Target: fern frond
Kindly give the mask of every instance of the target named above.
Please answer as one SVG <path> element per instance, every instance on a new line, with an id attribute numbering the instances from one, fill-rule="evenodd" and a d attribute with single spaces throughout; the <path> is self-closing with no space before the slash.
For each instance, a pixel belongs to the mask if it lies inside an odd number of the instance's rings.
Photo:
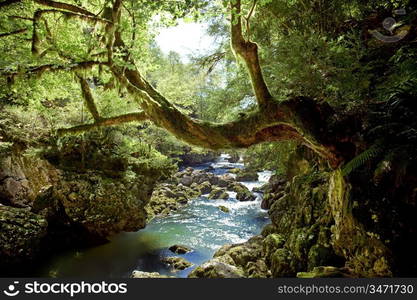
<path id="1" fill-rule="evenodd" d="M 381 144 L 377 143 L 372 146 L 358 155 L 350 161 L 342 168 L 342 172 L 343 176 L 347 176 L 348 175 L 354 170 L 358 168 L 374 158 L 382 152 L 383 148 Z"/>

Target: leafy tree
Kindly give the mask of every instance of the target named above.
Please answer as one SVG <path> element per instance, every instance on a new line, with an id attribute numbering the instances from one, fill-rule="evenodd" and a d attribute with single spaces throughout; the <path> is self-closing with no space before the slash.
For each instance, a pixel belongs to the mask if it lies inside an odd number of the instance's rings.
<path id="1" fill-rule="evenodd" d="M 2 11 L 1 24 L 2 69 L 1 96 L 8 101 L 24 101 L 43 100 L 45 109 L 61 109 L 57 103 L 45 104 L 60 99 L 74 98 L 76 89 L 82 90 L 76 97 L 83 101 L 90 114 L 73 122 L 74 126 L 57 129 L 59 135 L 82 132 L 98 127 L 137 121 L 150 121 L 188 143 L 211 149 L 232 148 L 244 148 L 264 142 L 292 140 L 305 145 L 330 162 L 334 168 L 352 155 L 351 147 L 355 147 L 355 128 L 349 128 L 353 121 L 342 122 L 338 110 L 330 106 L 339 103 L 355 103 L 355 99 L 377 97 L 376 90 L 380 84 L 375 75 L 381 68 L 367 48 L 373 41 L 369 35 L 361 36 L 367 30 L 393 9 L 410 3 L 406 1 L 307 1 L 302 0 L 290 1 L 222 1 L 223 7 L 216 1 L 138 1 L 106 0 L 60 2 L 47 0 L 7 0 L 0 3 Z M 207 81 L 200 72 L 179 62 L 175 54 L 171 54 L 160 63 L 160 69 L 155 69 L 153 57 L 158 55 L 150 45 L 154 33 L 152 23 L 158 15 L 160 23 L 171 24 L 177 19 L 187 17 L 198 18 L 202 12 L 217 20 L 228 14 L 230 34 L 224 32 L 224 22 L 213 22 L 212 31 L 222 32 L 223 37 L 230 37 L 231 47 L 224 45 L 218 56 L 228 59 L 223 65 L 223 70 L 228 70 L 227 77 L 215 72 Z M 228 89 L 225 93 L 209 85 L 225 82 Z M 382 59 L 391 58 L 400 48 L 394 45 Z M 223 123 L 218 123 L 218 114 L 237 107 L 234 113 L 222 116 Z M 411 41 L 414 33 L 410 29 L 401 46 Z M 243 105 L 241 100 L 253 96 L 253 105 Z M 244 69 L 249 75 L 249 82 L 242 79 Z M 376 16 L 368 21 L 366 16 L 375 10 Z M 373 49 L 379 52 L 385 46 L 377 45 Z M 228 63 L 235 55 L 237 63 Z M 410 14 L 408 21 L 413 22 L 414 15 Z M 245 83 L 251 83 L 251 91 Z M 47 93 L 49 99 L 42 99 Z M 161 72 L 167 75 L 162 79 Z"/>

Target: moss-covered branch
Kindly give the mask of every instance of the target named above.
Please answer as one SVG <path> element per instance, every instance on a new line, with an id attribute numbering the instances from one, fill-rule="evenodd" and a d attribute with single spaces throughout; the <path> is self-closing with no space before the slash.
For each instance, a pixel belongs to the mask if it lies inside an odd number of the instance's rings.
<path id="1" fill-rule="evenodd" d="M 75 62 L 71 64 L 59 65 L 61 64 L 48 64 L 37 66 L 32 66 L 24 68 L 17 70 L 11 71 L 3 69 L 4 70 L 0 70 L 0 76 L 14 76 L 26 74 L 27 75 L 36 75 L 41 74 L 45 72 L 72 71 L 76 71 L 90 69 L 95 66 L 102 65 L 107 65 L 107 62 L 97 61 L 90 61 Z"/>
<path id="2" fill-rule="evenodd" d="M 0 3 L 0 9 L 7 6 L 17 3 L 22 2 L 22 0 L 6 0 L 1 2 Z"/>
<path id="3" fill-rule="evenodd" d="M 260 64 L 258 52 L 258 45 L 248 39 L 244 38 L 242 30 L 241 4 L 241 0 L 236 0 L 231 6 L 231 40 L 232 46 L 237 55 L 241 57 L 245 61 L 251 80 L 254 92 L 260 109 L 267 109 L 270 102 L 273 102 L 273 98 L 265 82 Z M 249 19 L 253 12 L 253 11 L 249 13 L 248 18 Z M 254 5 L 252 9 L 254 9 Z"/>
<path id="4" fill-rule="evenodd" d="M 183 113 L 178 109 L 146 80 L 135 66 L 135 62 L 124 43 L 118 24 L 122 14 L 122 0 L 114 0 L 112 9 L 111 16 L 106 22 L 106 49 L 108 56 L 108 62 L 101 62 L 93 61 L 73 64 L 69 66 L 51 65 L 40 66 L 28 69 L 25 73 L 35 73 L 47 71 L 66 70 L 76 70 L 90 67 L 100 64 L 108 66 L 119 83 L 125 87 L 129 93 L 138 103 L 143 112 L 107 118 L 100 118 L 87 83 L 84 79 L 80 81 L 84 98 L 95 122 L 91 124 L 87 124 L 59 130 L 59 134 L 65 134 L 81 132 L 97 127 L 120 124 L 125 122 L 150 120 L 157 125 L 167 130 L 177 137 L 191 144 L 211 149 L 244 148 L 267 141 L 294 140 L 307 146 L 323 157 L 330 161 L 333 166 L 337 166 L 343 159 L 339 154 L 338 148 L 330 142 L 326 130 L 326 115 L 319 105 L 310 99 L 301 97 L 292 99 L 279 103 L 274 100 L 269 91 L 263 76 L 259 61 L 257 44 L 245 39 L 242 32 L 242 26 L 240 1 L 235 1 L 232 5 L 232 17 L 231 30 L 233 47 L 237 54 L 244 59 L 248 68 L 253 87 L 259 106 L 259 110 L 249 113 L 241 118 L 231 122 L 221 124 L 196 120 Z M 97 18 L 81 14 L 75 13 L 73 7 L 67 6 L 72 12 L 67 12 L 60 10 L 46 10 L 38 13 L 63 13 L 82 19 L 89 18 L 94 22 Z M 114 52 L 120 53 L 125 63 L 119 65 L 113 61 L 112 56 Z M 126 63 L 133 67 L 125 68 Z M 22 72 L 14 71 L 15 76 Z"/>
<path id="5" fill-rule="evenodd" d="M 83 132 L 91 130 L 98 127 L 117 125 L 130 122 L 139 122 L 144 121 L 149 119 L 144 112 L 138 112 L 136 113 L 130 113 L 108 118 L 102 118 L 93 123 L 89 124 L 85 124 L 67 128 L 58 129 L 57 133 L 59 135 L 74 134 Z"/>
<path id="6" fill-rule="evenodd" d="M 95 16 L 95 15 L 87 10 L 81 7 L 74 5 L 61 2 L 46 0 L 33 0 L 38 4 L 59 9 L 71 11 L 75 13 L 82 14 L 88 16 L 96 17 Z"/>
<path id="7" fill-rule="evenodd" d="M 54 14 L 58 13 L 67 17 L 68 18 L 75 18 L 83 20 L 92 23 L 97 23 L 108 24 L 111 22 L 105 19 L 99 18 L 95 16 L 88 15 L 65 11 L 54 9 L 48 9 L 44 10 L 38 10 L 34 13 L 33 22 L 32 46 L 32 54 L 37 55 L 41 54 L 40 47 L 40 40 L 38 32 L 38 24 L 43 15 L 48 14 Z"/>
<path id="8" fill-rule="evenodd" d="M 87 108 L 93 117 L 93 119 L 97 122 L 101 119 L 96 105 L 95 104 L 94 99 L 92 95 L 91 90 L 87 81 L 84 77 L 80 76 L 78 76 L 82 92 L 83 97 Z"/>
<path id="9" fill-rule="evenodd" d="M 261 73 L 255 74 L 260 68 L 257 56 L 257 50 L 253 52 L 244 50 L 243 55 L 248 55 L 252 81 L 260 101 L 261 109 L 242 118 L 231 122 L 222 124 L 200 121 L 189 117 L 180 111 L 167 99 L 154 88 L 141 74 L 137 68 L 126 68 L 113 64 L 109 66 L 114 75 L 133 97 L 139 100 L 139 104 L 143 110 L 155 124 L 167 130 L 177 137 L 191 144 L 210 149 L 243 148 L 256 144 L 268 141 L 295 140 L 307 146 L 323 157 L 329 160 L 333 166 L 340 163 L 341 159 L 336 149 L 327 143 L 325 135 L 322 128 L 325 117 L 320 115 L 320 110 L 312 99 L 302 98 L 293 99 L 280 103 L 272 100 Z M 113 47 L 126 48 L 119 31 L 115 29 Z M 235 31 L 235 44 L 244 41 L 240 26 L 239 31 Z M 125 51 L 123 59 L 131 65 L 135 65 L 129 53 Z M 117 24 L 120 12 L 116 10 L 113 14 L 113 24 Z M 250 42 L 246 45 L 257 45 Z"/>

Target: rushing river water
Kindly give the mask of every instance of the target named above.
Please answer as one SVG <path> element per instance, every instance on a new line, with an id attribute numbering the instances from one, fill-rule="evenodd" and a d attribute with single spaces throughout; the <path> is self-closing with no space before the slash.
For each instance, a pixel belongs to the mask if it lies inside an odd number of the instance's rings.
<path id="1" fill-rule="evenodd" d="M 245 241 L 254 235 L 259 234 L 263 226 L 269 222 L 267 211 L 260 209 L 261 196 L 257 194 L 257 200 L 248 202 L 240 202 L 235 199 L 235 193 L 229 192 L 230 199 L 226 200 L 210 200 L 203 196 L 193 200 L 174 213 L 165 217 L 155 218 L 143 229 L 137 232 L 120 234 L 112 238 L 110 243 L 96 247 L 80 250 L 72 250 L 53 258 L 45 264 L 39 275 L 44 276 L 69 277 L 128 277 L 134 269 L 149 272 L 157 272 L 171 276 L 186 277 L 193 268 L 211 258 L 215 251 L 225 244 L 238 243 Z M 167 256 L 176 256 L 167 249 L 174 244 L 181 244 L 191 247 L 193 251 L 181 256 L 196 265 L 183 271 L 173 273 L 168 266 L 161 262 L 161 258 Z M 197 169 L 208 169 L 216 174 L 224 174 L 231 168 L 243 168 L 242 163 L 228 163 L 226 155 L 222 155 L 216 162 L 193 167 Z M 270 171 L 259 172 L 259 181 L 253 182 L 243 182 L 251 191 L 253 187 L 258 187 L 267 182 L 270 176 Z M 230 213 L 225 213 L 219 210 L 219 204 L 230 208 Z"/>

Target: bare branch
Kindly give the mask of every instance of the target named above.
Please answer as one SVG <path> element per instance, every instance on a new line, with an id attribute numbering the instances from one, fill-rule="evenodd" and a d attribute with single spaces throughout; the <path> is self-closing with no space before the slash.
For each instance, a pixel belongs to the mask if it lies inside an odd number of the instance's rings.
<path id="1" fill-rule="evenodd" d="M 72 127 L 68 128 L 62 128 L 57 131 L 58 135 L 62 135 L 79 133 L 83 132 L 99 127 L 117 125 L 130 122 L 138 122 L 145 121 L 149 119 L 147 115 L 143 112 L 138 112 L 136 113 L 130 113 L 108 118 L 102 118 L 96 122 L 91 124 L 86 124 Z"/>
<path id="2" fill-rule="evenodd" d="M 25 28 L 24 28 L 10 32 L 6 33 L 0 33 L 0 38 L 8 36 L 22 33 L 27 31 L 29 29 Z"/>
<path id="3" fill-rule="evenodd" d="M 32 18 L 20 16 L 13 15 L 9 15 L 8 18 L 17 19 L 19 19 L 31 21 L 33 22 L 34 19 Z"/>

